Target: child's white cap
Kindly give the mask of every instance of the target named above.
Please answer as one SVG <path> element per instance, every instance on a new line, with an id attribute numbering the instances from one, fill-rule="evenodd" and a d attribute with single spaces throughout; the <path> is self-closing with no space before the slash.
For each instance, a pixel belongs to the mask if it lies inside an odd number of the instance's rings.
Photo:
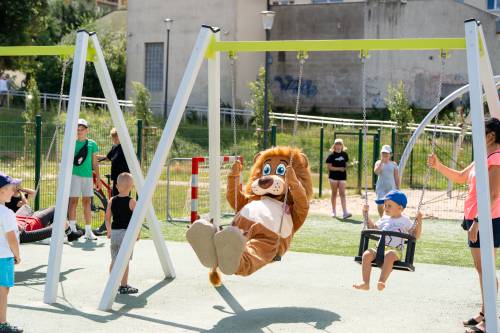
<path id="1" fill-rule="evenodd" d="M 387 153 L 391 154 L 392 152 L 391 146 L 387 145 L 383 145 L 381 151 L 381 153 Z"/>
<path id="2" fill-rule="evenodd" d="M 78 126 L 83 126 L 87 128 L 88 128 L 88 122 L 84 119 L 80 118 L 79 120 L 78 118 Z"/>
<path id="3" fill-rule="evenodd" d="M 335 144 L 339 143 L 343 145 L 343 140 L 340 138 L 336 138 L 334 142 L 334 144 Z"/>

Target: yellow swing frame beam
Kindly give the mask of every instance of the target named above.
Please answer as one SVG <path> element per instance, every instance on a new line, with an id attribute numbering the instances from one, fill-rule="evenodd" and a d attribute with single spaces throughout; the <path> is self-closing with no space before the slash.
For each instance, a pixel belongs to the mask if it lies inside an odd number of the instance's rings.
<path id="1" fill-rule="evenodd" d="M 0 57 L 4 57 L 25 56 L 53 56 L 72 57 L 74 56 L 75 46 L 71 45 L 56 45 L 54 46 L 4 46 L 0 47 Z M 87 54 L 86 60 L 91 62 L 95 62 L 95 57 L 96 55 L 95 50 L 91 44 L 89 44 Z"/>
<path id="2" fill-rule="evenodd" d="M 286 51 L 358 51 L 362 52 L 375 51 L 436 50 L 466 50 L 466 44 L 465 38 L 417 38 L 395 39 L 359 39 L 337 40 L 299 40 L 277 41 L 217 41 L 212 37 L 207 53 L 207 58 L 213 56 L 214 52 L 227 52 L 231 53 L 244 52 Z"/>

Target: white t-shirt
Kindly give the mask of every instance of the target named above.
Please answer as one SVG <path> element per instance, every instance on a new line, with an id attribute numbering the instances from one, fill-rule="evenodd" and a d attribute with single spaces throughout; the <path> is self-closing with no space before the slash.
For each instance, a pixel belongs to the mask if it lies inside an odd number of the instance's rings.
<path id="1" fill-rule="evenodd" d="M 377 229 L 384 231 L 390 231 L 399 232 L 403 233 L 408 234 L 411 229 L 413 225 L 409 218 L 406 216 L 402 216 L 398 218 L 392 218 L 386 215 L 385 215 L 376 222 Z M 390 236 L 386 236 L 385 242 L 387 246 L 395 247 L 402 251 L 404 248 L 404 239 L 399 237 Z"/>
<path id="2" fill-rule="evenodd" d="M 0 79 L 0 92 L 4 92 L 9 90 L 8 87 L 8 81 L 4 79 Z"/>
<path id="3" fill-rule="evenodd" d="M 0 258 L 9 258 L 14 256 L 11 250 L 7 241 L 6 234 L 8 232 L 15 231 L 16 237 L 19 243 L 19 233 L 16 218 L 14 212 L 1 203 L 0 206 Z"/>

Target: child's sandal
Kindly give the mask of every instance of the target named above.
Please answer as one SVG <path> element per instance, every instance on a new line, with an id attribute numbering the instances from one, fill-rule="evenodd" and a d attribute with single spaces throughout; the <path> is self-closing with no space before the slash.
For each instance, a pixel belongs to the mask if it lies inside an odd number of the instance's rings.
<path id="1" fill-rule="evenodd" d="M 119 290 L 119 294 L 134 294 L 138 293 L 138 289 L 130 286 L 131 285 L 127 285 L 125 286 L 120 286 Z"/>

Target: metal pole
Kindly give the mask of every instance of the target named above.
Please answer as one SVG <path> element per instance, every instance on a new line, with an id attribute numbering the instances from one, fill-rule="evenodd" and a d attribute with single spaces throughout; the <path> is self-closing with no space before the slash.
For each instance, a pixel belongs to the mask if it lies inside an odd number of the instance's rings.
<path id="1" fill-rule="evenodd" d="M 216 52 L 208 60 L 208 112 L 209 144 L 209 193 L 212 193 L 209 197 L 210 217 L 217 228 L 220 224 L 221 210 L 220 204 L 221 200 L 220 195 L 220 122 L 220 53 Z M 220 32 L 215 32 L 213 35 L 217 42 L 219 39 Z"/>
<path id="2" fill-rule="evenodd" d="M 35 189 L 37 189 L 37 193 L 35 195 L 35 211 L 39 210 L 40 204 L 40 193 L 39 184 L 41 176 L 41 137 L 42 133 L 41 131 L 42 119 L 41 115 L 36 115 L 35 126 L 36 135 L 35 144 Z"/>
<path id="3" fill-rule="evenodd" d="M 395 160 L 396 158 L 396 130 L 397 129 L 393 128 L 391 130 L 391 145 L 393 153 L 392 156 L 392 160 Z"/>
<path id="4" fill-rule="evenodd" d="M 167 29 L 167 33 L 166 52 L 165 73 L 165 82 L 164 93 L 165 91 L 164 98 L 164 109 L 163 118 L 167 120 L 168 114 L 168 84 L 169 64 L 169 49 L 170 29 Z"/>
<path id="5" fill-rule="evenodd" d="M 67 113 L 63 142 L 63 149 L 57 184 L 56 203 L 48 263 L 44 294 L 44 302 L 50 304 L 55 303 L 57 299 L 58 286 L 62 255 L 62 248 L 64 232 L 64 226 L 67 216 L 74 153 L 76 141 L 75 138 L 77 134 L 77 121 L 79 117 L 87 52 L 89 35 L 88 32 L 82 30 L 77 33 L 76 40 L 76 44 L 74 54 L 70 88 L 68 114 Z"/>
<path id="6" fill-rule="evenodd" d="M 263 149 L 267 149 L 268 145 L 268 132 L 269 124 L 268 95 L 268 82 L 270 59 L 270 52 L 266 50 L 265 55 L 265 68 L 264 91 L 264 107 L 263 114 L 264 112 L 263 136 Z M 266 28 L 266 41 L 270 40 L 270 30 Z"/>
<path id="7" fill-rule="evenodd" d="M 358 137 L 358 175 L 357 184 L 358 194 L 361 194 L 361 186 L 362 174 L 363 154 L 363 130 L 359 128 Z"/>
<path id="8" fill-rule="evenodd" d="M 484 112 L 482 96 L 482 91 L 484 84 L 480 75 L 485 73 L 481 73 L 481 62 L 486 62 L 487 53 L 484 42 L 479 39 L 478 32 L 480 28 L 480 23 L 475 20 L 467 20 L 465 23 L 466 51 L 467 57 L 468 75 L 470 87 L 470 101 L 474 155 L 478 212 L 479 226 L 480 249 L 482 268 L 482 279 L 483 293 L 486 327 L 486 332 L 498 332 L 496 272 L 493 244 L 493 233 L 491 219 L 490 186 L 488 174 L 486 140 L 485 136 L 484 117 Z M 483 54 L 480 53 L 480 48 L 483 48 Z"/>
<path id="9" fill-rule="evenodd" d="M 143 131 L 143 120 L 141 119 L 137 119 L 137 151 L 136 153 L 139 163 L 141 163 L 142 157 Z"/>
<path id="10" fill-rule="evenodd" d="M 272 125 L 271 128 L 271 146 L 275 147 L 277 145 L 276 141 L 277 129 L 276 125 Z"/>
<path id="11" fill-rule="evenodd" d="M 321 126 L 320 131 L 320 145 L 319 150 L 320 148 L 319 155 L 319 196 L 321 199 L 322 195 L 322 181 L 323 163 L 323 159 L 324 139 L 324 128 L 325 127 Z"/>

